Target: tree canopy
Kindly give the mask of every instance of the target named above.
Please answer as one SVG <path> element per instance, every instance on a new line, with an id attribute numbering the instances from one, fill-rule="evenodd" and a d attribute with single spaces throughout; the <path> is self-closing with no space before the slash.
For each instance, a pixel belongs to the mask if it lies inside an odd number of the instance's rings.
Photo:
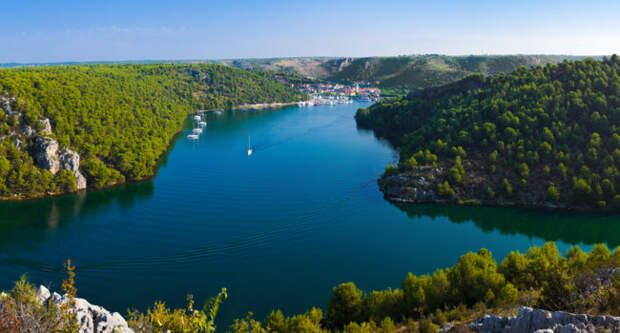
<path id="1" fill-rule="evenodd" d="M 620 196 L 616 193 L 620 180 L 619 166 L 620 162 L 620 59 L 616 55 L 602 60 L 566 61 L 555 65 L 549 64 L 528 69 L 520 68 L 511 73 L 488 76 L 476 74 L 454 83 L 413 93 L 406 97 L 387 99 L 357 112 L 356 117 L 359 126 L 373 129 L 379 135 L 385 137 L 401 148 L 399 169 L 390 173 L 414 170 L 419 165 L 434 165 L 443 170 L 441 178 L 441 192 L 455 200 L 477 199 L 529 204 L 546 202 L 570 207 L 603 210 L 620 210 Z"/>

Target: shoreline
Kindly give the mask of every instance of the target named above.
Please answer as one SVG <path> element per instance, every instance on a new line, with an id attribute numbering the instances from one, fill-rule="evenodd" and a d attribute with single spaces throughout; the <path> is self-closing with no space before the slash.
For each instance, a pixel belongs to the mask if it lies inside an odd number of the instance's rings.
<path id="1" fill-rule="evenodd" d="M 306 101 L 295 101 L 293 102 L 281 102 L 263 103 L 247 104 L 243 104 L 235 106 L 225 109 L 218 109 L 198 110 L 194 111 L 189 115 L 195 115 L 214 112 L 219 112 L 231 110 L 257 109 L 266 109 L 273 108 L 275 109 L 290 106 L 295 106 Z"/>
<path id="2" fill-rule="evenodd" d="M 70 192 L 44 193 L 40 193 L 30 196 L 8 197 L 0 197 L 0 202 L 19 202 L 39 200 L 64 196 L 69 195 L 74 195 L 85 194 L 86 192 L 104 190 L 122 186 L 150 181 L 156 177 L 163 161 L 174 147 L 174 145 L 178 139 L 182 137 L 183 129 L 187 120 L 193 115 L 208 112 L 215 112 L 219 110 L 201 110 L 188 113 L 186 118 L 183 122 L 180 130 L 175 133 L 171 138 L 166 149 L 157 157 L 155 170 L 152 175 L 146 177 L 140 180 L 125 181 L 125 182 L 111 184 L 98 188 L 91 188 L 87 187 L 86 189 Z M 278 102 L 268 103 L 246 104 L 239 105 L 226 110 L 235 110 L 250 109 L 254 108 L 259 109 L 264 109 L 271 108 L 276 109 L 284 107 L 298 105 L 299 101 L 293 102 Z"/>
<path id="3" fill-rule="evenodd" d="M 583 214 L 589 214 L 606 215 L 610 216 L 619 214 L 620 212 L 612 210 L 599 210 L 580 207 L 575 207 L 564 204 L 554 204 L 549 202 L 531 203 L 513 201 L 493 200 L 476 198 L 462 199 L 447 199 L 436 196 L 435 198 L 427 197 L 422 199 L 408 197 L 406 193 L 398 195 L 393 193 L 389 193 L 385 181 L 386 176 L 381 176 L 377 181 L 379 189 L 383 194 L 384 199 L 392 203 L 409 205 L 426 204 L 452 205 L 459 206 L 474 206 L 515 208 L 562 212 L 571 212 Z M 394 187 L 393 183 L 388 187 Z"/>
<path id="4" fill-rule="evenodd" d="M 254 109 L 276 108 L 279 108 L 288 106 L 299 105 L 297 104 L 301 101 L 297 101 L 293 102 L 282 102 L 264 103 L 248 104 L 244 104 L 231 108 L 233 110 Z"/>

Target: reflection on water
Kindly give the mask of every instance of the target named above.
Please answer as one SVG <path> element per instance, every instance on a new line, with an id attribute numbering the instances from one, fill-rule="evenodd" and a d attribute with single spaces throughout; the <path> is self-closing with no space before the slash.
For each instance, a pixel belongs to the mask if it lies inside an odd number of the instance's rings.
<path id="1" fill-rule="evenodd" d="M 541 238 L 547 241 L 560 241 L 570 244 L 585 244 L 606 243 L 608 247 L 613 248 L 620 246 L 620 215 L 577 214 L 568 212 L 554 211 L 547 211 L 535 209 L 492 207 L 463 206 L 430 204 L 422 204 L 418 205 L 406 204 L 393 204 L 412 218 L 427 216 L 432 218 L 447 217 L 452 223 L 461 223 L 472 222 L 480 229 L 486 232 L 498 231 L 502 234 L 511 235 L 519 234 L 528 236 Z"/>
<path id="2" fill-rule="evenodd" d="M 50 230 L 60 227 L 76 218 L 85 219 L 92 215 L 104 213 L 113 204 L 117 204 L 124 209 L 128 210 L 138 201 L 145 200 L 152 196 L 154 191 L 154 186 L 152 180 L 140 183 L 129 184 L 105 190 L 85 192 L 43 199 L 12 202 L 4 202 L 0 204 L 0 215 L 2 219 L 0 225 L 0 243 L 12 239 L 5 234 L 17 231 L 24 231 L 30 229 Z"/>

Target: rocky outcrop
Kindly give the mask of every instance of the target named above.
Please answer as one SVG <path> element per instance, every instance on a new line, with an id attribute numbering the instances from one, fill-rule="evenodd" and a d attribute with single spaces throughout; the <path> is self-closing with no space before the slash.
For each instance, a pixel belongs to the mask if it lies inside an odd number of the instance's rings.
<path id="1" fill-rule="evenodd" d="M 30 126 L 26 125 L 22 130 L 22 134 L 27 137 L 33 136 L 37 134 L 37 132 Z"/>
<path id="2" fill-rule="evenodd" d="M 5 113 L 9 116 L 13 116 L 17 113 L 15 112 L 14 112 L 12 107 L 16 102 L 16 98 L 3 96 L 0 95 L 0 109 L 4 110 Z"/>
<path id="3" fill-rule="evenodd" d="M 483 333 L 515 333 L 519 332 L 558 333 L 565 333 L 574 332 L 578 333 L 595 332 L 601 332 L 603 329 L 614 332 L 620 330 L 620 317 L 604 316 L 595 316 L 583 314 L 575 314 L 559 311 L 554 312 L 526 307 L 521 307 L 517 316 L 504 317 L 492 315 L 487 315 L 471 323 L 470 327 L 473 331 Z"/>
<path id="4" fill-rule="evenodd" d="M 79 333 L 133 333 L 134 331 L 128 327 L 127 323 L 123 317 L 117 312 L 112 313 L 100 306 L 90 304 L 87 300 L 80 298 L 74 298 L 75 305 L 72 309 L 76 315 L 78 324 L 80 325 Z M 45 286 L 40 286 L 36 295 L 41 303 L 50 302 L 59 306 L 69 301 L 67 295 L 61 295 L 55 292 L 51 293 Z"/>
<path id="5" fill-rule="evenodd" d="M 10 134 L 0 137 L 0 141 L 6 138 L 11 138 L 16 148 L 29 151 L 38 167 L 48 170 L 54 175 L 61 170 L 70 170 L 75 176 L 78 190 L 86 189 L 87 185 L 87 179 L 79 172 L 80 162 L 80 157 L 78 153 L 68 148 L 60 149 L 59 143 L 51 137 L 53 134 L 51 123 L 48 118 L 39 119 L 37 126 L 33 126 L 24 122 L 24 116 L 14 107 L 17 103 L 16 99 L 0 95 L 0 112 L 4 112 L 11 117 L 15 117 L 17 126 L 13 128 Z"/>
<path id="6" fill-rule="evenodd" d="M 61 169 L 69 170 L 73 173 L 76 178 L 76 184 L 78 190 L 86 189 L 87 185 L 86 178 L 81 174 L 79 170 L 80 162 L 80 157 L 78 153 L 69 149 L 65 149 L 59 156 L 60 165 Z"/>
<path id="7" fill-rule="evenodd" d="M 438 202 L 439 198 L 435 190 L 437 186 L 438 176 L 441 172 L 439 168 L 425 167 L 420 167 L 410 172 L 386 176 L 382 177 L 378 182 L 381 191 L 383 191 L 386 198 L 393 201 L 417 203 L 430 202 Z"/>
<path id="8" fill-rule="evenodd" d="M 57 154 L 59 146 L 57 141 L 51 138 L 47 137 L 36 137 L 33 142 L 33 157 L 39 167 L 45 169 L 49 171 L 53 174 L 56 174 L 60 169 L 60 163 L 58 159 L 58 154 Z"/>
<path id="9" fill-rule="evenodd" d="M 85 189 L 87 186 L 86 178 L 79 172 L 80 158 L 79 154 L 69 149 L 64 149 L 59 152 L 59 146 L 57 141 L 48 137 L 36 137 L 33 142 L 33 156 L 39 167 L 43 168 L 55 175 L 60 169 L 70 170 L 75 175 L 77 188 L 79 190 Z"/>
<path id="10" fill-rule="evenodd" d="M 42 131 L 41 129 L 40 134 L 45 135 L 50 135 L 52 134 L 52 130 L 50 120 L 46 118 L 45 118 L 41 120 L 40 121 L 42 127 Z"/>

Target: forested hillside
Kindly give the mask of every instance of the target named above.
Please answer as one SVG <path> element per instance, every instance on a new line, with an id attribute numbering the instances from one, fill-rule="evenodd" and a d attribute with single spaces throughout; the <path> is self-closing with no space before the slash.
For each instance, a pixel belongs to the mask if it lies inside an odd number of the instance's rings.
<path id="1" fill-rule="evenodd" d="M 425 55 L 421 56 L 377 57 L 352 59 L 347 66 L 343 66 L 341 70 L 328 78 L 332 80 L 349 82 L 358 81 L 368 81 L 386 88 L 421 89 L 443 85 L 459 80 L 472 73 L 483 73 L 487 74 L 502 73 L 508 73 L 522 66 L 531 66 L 542 65 L 548 62 L 558 62 L 567 58 L 562 56 L 536 55 L 481 56 L 458 56 Z"/>
<path id="2" fill-rule="evenodd" d="M 616 55 L 602 61 L 587 59 L 583 61 L 568 61 L 555 65 L 550 64 L 529 69 L 521 68 L 507 75 L 486 76 L 478 74 L 449 85 L 412 94 L 407 97 L 384 100 L 366 109 L 360 109 L 355 116 L 359 126 L 373 129 L 377 134 L 388 138 L 401 148 L 399 166 L 387 168 L 386 173 L 380 183 L 387 197 L 399 201 L 443 201 L 510 204 L 602 210 L 620 210 L 620 197 L 617 193 L 620 181 L 620 60 Z"/>
<path id="3" fill-rule="evenodd" d="M 575 59 L 579 57 L 555 55 L 506 55 L 496 56 L 492 55 L 470 56 L 418 55 L 408 56 L 352 58 L 287 58 L 220 60 L 216 62 L 230 66 L 246 69 L 258 69 L 271 71 L 295 73 L 309 78 L 345 82 L 365 81 L 383 88 L 412 90 L 438 86 L 450 83 L 461 79 L 470 74 L 477 73 L 493 74 L 498 73 L 508 73 L 522 66 L 527 67 L 559 62 L 565 59 Z"/>
<path id="4" fill-rule="evenodd" d="M 243 104 L 296 101 L 303 97 L 291 89 L 253 73 L 219 65 L 88 65 L 6 69 L 0 71 L 0 198 L 21 198 L 76 190 L 76 179 L 84 175 L 90 188 L 98 188 L 128 181 L 139 181 L 155 174 L 157 159 L 167 148 L 174 135 L 180 131 L 186 116 L 197 109 L 218 109 Z"/>

